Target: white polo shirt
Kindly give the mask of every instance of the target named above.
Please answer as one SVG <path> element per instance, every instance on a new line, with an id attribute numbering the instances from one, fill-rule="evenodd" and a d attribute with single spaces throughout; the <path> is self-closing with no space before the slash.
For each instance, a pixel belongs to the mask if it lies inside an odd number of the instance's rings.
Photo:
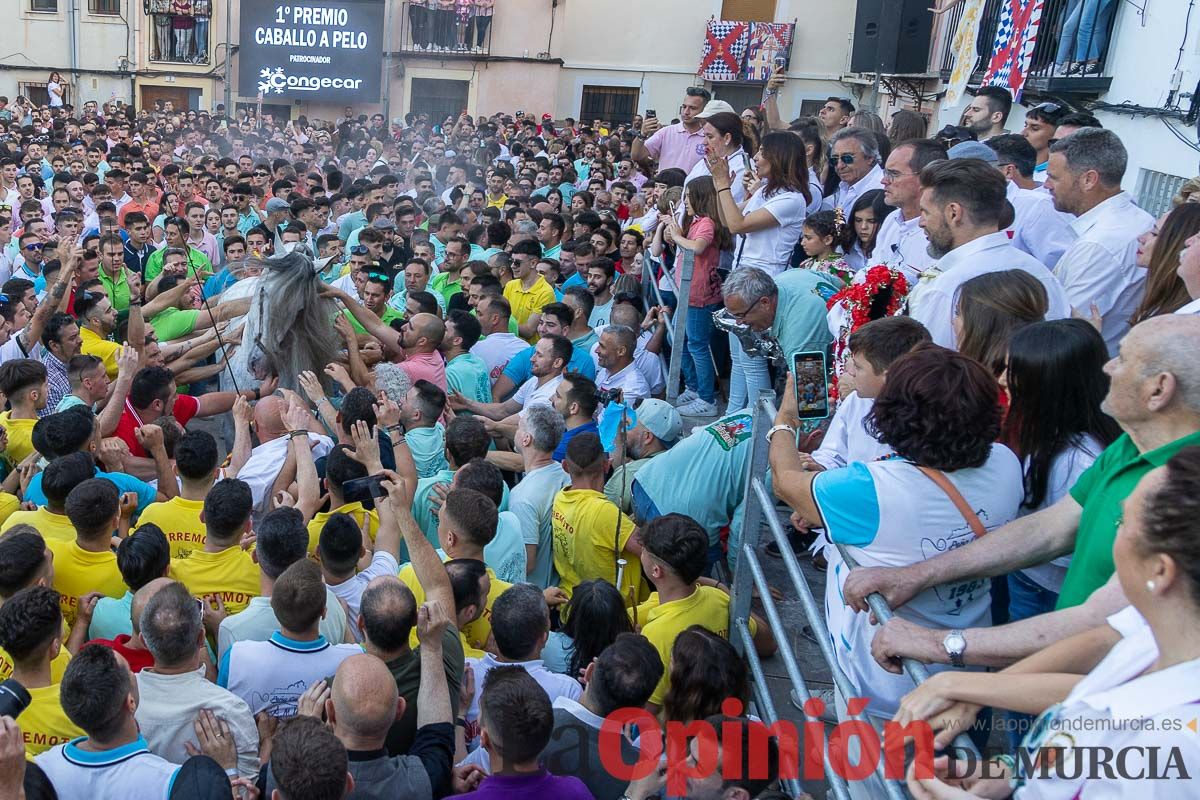
<path id="1" fill-rule="evenodd" d="M 80 737 L 62 745 L 57 746 L 35 757 L 34 761 L 46 774 L 60 798 L 87 798 L 91 800 L 167 800 L 174 780 L 180 767 L 151 753 L 145 739 L 139 736 L 135 741 L 111 750 L 96 752 L 83 750 L 78 745 L 88 737 Z"/>
<path id="2" fill-rule="evenodd" d="M 1176 314 L 1185 315 L 1195 315 L 1200 314 L 1200 299 L 1195 299 L 1175 312 Z"/>
<path id="3" fill-rule="evenodd" d="M 596 384 L 599 389 L 606 390 L 621 389 L 624 403 L 633 406 L 651 395 L 651 390 L 642 374 L 637 368 L 636 362 L 631 361 L 628 365 L 615 373 L 610 373 L 606 368 L 600 368 L 597 373 Z"/>
<path id="4" fill-rule="evenodd" d="M 1022 746 L 1062 747 L 1063 769 L 1050 769 L 1048 778 L 1031 777 L 1015 796 L 1020 800 L 1114 800 L 1128 798 L 1162 800 L 1197 796 L 1192 783 L 1200 772 L 1200 739 L 1186 727 L 1196 718 L 1200 700 L 1200 658 L 1147 673 L 1159 656 L 1159 648 L 1145 619 L 1132 605 L 1109 617 L 1107 623 L 1123 635 L 1103 660 L 1075 686 L 1065 700 L 1042 714 L 1046 734 L 1039 743 L 1025 741 Z M 1111 774 L 1089 781 L 1089 761 L 1096 748 L 1108 748 L 1114 754 L 1108 762 Z M 1187 782 L 1179 780 L 1182 769 L 1191 777 Z"/>
<path id="5" fill-rule="evenodd" d="M 920 215 L 910 219 L 904 219 L 902 209 L 896 209 L 887 216 L 880 225 L 872 261 L 884 263 L 891 268 L 902 272 L 911 285 L 915 283 L 920 273 L 928 269 L 934 264 L 935 260 L 928 252 L 928 240 L 924 230 L 920 226 Z M 862 278 L 856 274 L 854 282 L 859 282 Z"/>
<path id="6" fill-rule="evenodd" d="M 294 641 L 276 631 L 267 641 L 239 641 L 234 643 L 221 659 L 217 683 L 246 702 L 253 715 L 265 710 L 273 717 L 295 717 L 299 698 L 311 684 L 334 675 L 342 660 L 363 652 L 359 645 L 344 644 L 332 645 L 322 635 L 311 641 Z"/>
<path id="7" fill-rule="evenodd" d="M 1015 212 L 1014 225 L 1008 229 L 1013 245 L 1034 257 L 1049 269 L 1053 270 L 1065 251 L 1074 243 L 1076 236 L 1071 226 L 1072 217 L 1056 210 L 1053 204 L 1053 198 L 1046 192 L 1018 187 L 1014 182 L 1008 181 L 1006 195 Z"/>
<path id="8" fill-rule="evenodd" d="M 811 453 L 812 458 L 827 469 L 836 469 L 854 462 L 872 462 L 892 453 L 892 449 L 878 440 L 867 431 L 864 421 L 873 407 L 873 399 L 861 397 L 856 390 L 841 400 L 819 448 Z"/>
<path id="9" fill-rule="evenodd" d="M 929 560 L 974 540 L 975 534 L 947 494 L 910 462 L 898 458 L 865 464 L 860 462 L 818 474 L 811 488 L 831 541 L 846 545 L 853 558 L 863 567 L 899 567 Z M 827 551 L 828 565 L 825 598 L 826 619 L 837 662 L 861 696 L 870 698 L 869 714 L 892 718 L 902 697 L 913 689 L 907 676 L 888 673 L 873 660 L 870 647 L 875 631 L 867 616 L 846 607 L 842 590 L 849 570 L 835 547 Z M 1003 445 L 994 444 L 984 465 L 945 473 L 990 532 L 1016 518 L 1024 493 L 1021 466 L 1016 456 Z M 926 627 L 962 629 L 990 624 L 990 579 L 983 579 L 931 587 L 896 611 L 897 616 Z M 951 668 L 947 665 L 929 665 L 931 673 Z"/>
<path id="10" fill-rule="evenodd" d="M 539 378 L 535 376 L 529 377 L 518 389 L 512 399 L 521 404 L 521 417 L 532 405 L 540 405 L 553 406 L 553 398 L 559 384 L 564 379 L 561 373 L 539 386 Z"/>
<path id="11" fill-rule="evenodd" d="M 1153 227 L 1154 218 L 1136 205 L 1131 195 L 1121 191 L 1074 220 L 1070 225 L 1078 238 L 1063 255 L 1054 270 L 1065 289 L 1071 305 L 1086 313 L 1094 303 L 1099 309 L 1102 319 L 1102 333 L 1111 354 L 1115 354 L 1120 340 L 1130 328 L 1129 320 L 1144 295 L 1146 271 L 1136 265 L 1137 238 Z"/>

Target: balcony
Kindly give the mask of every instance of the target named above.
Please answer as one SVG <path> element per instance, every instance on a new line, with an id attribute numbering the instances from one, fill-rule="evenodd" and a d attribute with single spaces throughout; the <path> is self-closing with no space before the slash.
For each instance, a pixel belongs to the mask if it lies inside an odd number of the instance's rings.
<path id="1" fill-rule="evenodd" d="M 210 65 L 210 28 L 212 9 L 212 0 L 144 0 L 143 9 L 148 18 L 149 56 L 151 62 L 196 65 Z"/>
<path id="2" fill-rule="evenodd" d="M 480 3 L 467 7 L 460 15 L 461 5 L 446 11 L 428 8 L 425 3 L 411 3 L 406 1 L 400 4 L 401 24 L 400 37 L 397 52 L 446 59 L 471 59 L 490 55 L 493 17 L 491 7 L 484 9 Z M 486 10 L 487 14 L 479 14 L 480 10 Z"/>
<path id="3" fill-rule="evenodd" d="M 1037 39 L 1023 92 L 1033 95 L 1068 95 L 1097 96 L 1108 90 L 1112 80 L 1104 71 L 1113 32 L 1113 23 L 1120 0 L 1045 0 Z M 935 19 L 930 71 L 940 73 L 943 80 L 948 80 L 953 67 L 952 39 L 964 9 L 961 4 Z M 976 85 L 982 80 L 990 58 L 1002 10 L 1009 0 L 986 0 L 977 35 L 978 58 L 969 83 Z"/>

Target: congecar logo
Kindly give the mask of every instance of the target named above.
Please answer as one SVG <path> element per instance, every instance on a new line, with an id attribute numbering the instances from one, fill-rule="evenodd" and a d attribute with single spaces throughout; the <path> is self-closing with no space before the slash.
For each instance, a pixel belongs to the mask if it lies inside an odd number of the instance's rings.
<path id="1" fill-rule="evenodd" d="M 340 89 L 359 89 L 363 83 L 363 79 L 302 76 L 288 75 L 281 66 L 273 68 L 267 67 L 260 71 L 259 91 L 264 95 L 272 93 L 283 94 L 285 90 L 304 91 L 314 91 L 331 88 Z"/>

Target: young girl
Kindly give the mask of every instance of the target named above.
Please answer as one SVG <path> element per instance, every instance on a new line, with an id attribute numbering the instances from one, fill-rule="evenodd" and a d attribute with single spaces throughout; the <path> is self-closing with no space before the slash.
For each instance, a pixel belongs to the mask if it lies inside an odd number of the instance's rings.
<path id="1" fill-rule="evenodd" d="M 886 253 L 877 257 L 874 252 L 877 235 L 883 219 L 894 209 L 885 203 L 883 190 L 871 190 L 859 197 L 852 207 L 851 220 L 853 232 L 853 246 L 846 251 L 846 261 L 856 273 L 865 268 L 886 260 Z"/>
<path id="2" fill-rule="evenodd" d="M 722 251 L 732 247 L 732 235 L 720 221 L 715 190 L 711 176 L 701 176 L 690 181 L 684 191 L 685 208 L 683 226 L 671 214 L 661 214 L 651 252 L 656 258 L 662 254 L 664 239 L 675 245 L 677 253 L 674 273 L 677 282 L 682 273 L 684 250 L 695 254 L 688 300 L 689 311 L 686 322 L 686 347 L 683 358 L 682 369 L 686 390 L 679 398 L 679 413 L 688 416 L 714 416 L 717 412 L 715 401 L 716 375 L 710 345 L 713 332 L 712 313 L 722 307 L 721 284 L 717 269 Z"/>
<path id="3" fill-rule="evenodd" d="M 853 241 L 852 234 L 844 222 L 839 221 L 834 211 L 822 211 L 805 218 L 802 226 L 801 245 L 808 258 L 798 268 L 814 270 L 834 277 L 843 285 L 849 284 L 854 272 L 841 252 L 842 248 L 850 246 Z"/>

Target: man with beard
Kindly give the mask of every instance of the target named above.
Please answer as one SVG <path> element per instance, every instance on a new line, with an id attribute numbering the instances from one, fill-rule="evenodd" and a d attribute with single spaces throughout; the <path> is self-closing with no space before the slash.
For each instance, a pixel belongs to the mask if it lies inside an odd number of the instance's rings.
<path id="1" fill-rule="evenodd" d="M 936 265 L 922 273 L 909 298 L 909 315 L 926 325 L 937 345 L 953 349 L 957 346 L 953 320 L 957 292 L 963 283 L 982 274 L 1020 269 L 1035 277 L 1045 287 L 1049 301 L 1047 320 L 1070 317 L 1071 309 L 1062 285 L 1047 268 L 1031 256 L 1015 248 L 1001 228 L 1001 217 L 1005 211 L 1006 181 L 998 170 L 980 159 L 956 159 L 932 162 L 921 173 L 921 225 L 929 240 L 930 254 L 939 259 Z"/>
<path id="2" fill-rule="evenodd" d="M 625 447 L 614 451 L 613 455 L 616 466 L 604 489 L 605 496 L 625 513 L 632 515 L 631 485 L 637 472 L 654 458 L 666 452 L 682 435 L 683 423 L 677 410 L 664 400 L 651 398 L 643 401 L 637 411 L 637 423 L 625 433 L 624 441 Z"/>

